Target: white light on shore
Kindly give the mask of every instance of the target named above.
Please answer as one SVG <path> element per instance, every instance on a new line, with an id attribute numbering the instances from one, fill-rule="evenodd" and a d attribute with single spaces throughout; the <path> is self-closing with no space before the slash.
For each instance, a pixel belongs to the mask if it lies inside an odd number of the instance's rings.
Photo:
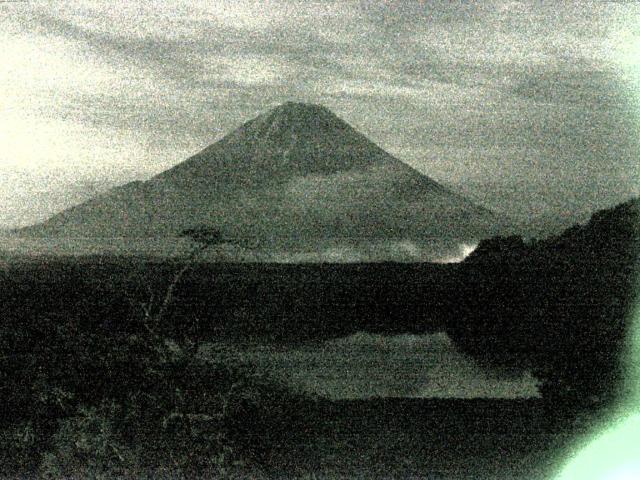
<path id="1" fill-rule="evenodd" d="M 459 246 L 459 254 L 455 256 L 446 257 L 433 261 L 436 263 L 459 263 L 469 256 L 472 252 L 476 250 L 478 244 L 468 244 L 464 243 Z"/>

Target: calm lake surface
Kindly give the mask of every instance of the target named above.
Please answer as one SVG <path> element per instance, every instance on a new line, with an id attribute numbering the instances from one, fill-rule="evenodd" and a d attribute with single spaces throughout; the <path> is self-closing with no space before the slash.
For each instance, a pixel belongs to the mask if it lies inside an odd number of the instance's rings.
<path id="1" fill-rule="evenodd" d="M 350 336 L 303 346 L 289 347 L 263 345 L 237 350 L 236 354 L 253 363 L 261 370 L 277 377 L 294 389 L 335 400 L 350 399 L 365 399 L 375 397 L 434 398 L 486 398 L 509 399 L 539 398 L 537 380 L 528 372 L 513 374 L 481 368 L 473 360 L 458 352 L 446 334 L 440 333 L 421 335 L 380 335 L 364 333 L 357 333 Z"/>

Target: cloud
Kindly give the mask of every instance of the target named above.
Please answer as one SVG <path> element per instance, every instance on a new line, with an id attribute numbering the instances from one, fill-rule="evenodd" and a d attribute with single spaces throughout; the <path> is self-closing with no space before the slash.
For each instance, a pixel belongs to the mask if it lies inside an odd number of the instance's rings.
<path id="1" fill-rule="evenodd" d="M 591 69 L 588 65 L 576 64 L 569 69 L 556 66 L 533 68 L 526 74 L 513 75 L 494 96 L 488 88 L 481 101 L 457 97 L 458 105 L 440 108 L 435 104 L 431 110 L 421 113 L 416 106 L 412 112 L 420 121 L 409 127 L 403 125 L 402 111 L 385 115 L 389 124 L 388 131 L 378 132 L 379 136 L 389 137 L 389 150 L 419 170 L 457 189 L 462 189 L 483 204 L 499 211 L 503 206 L 522 219 L 537 213 L 561 212 L 575 209 L 577 214 L 606 206 L 639 193 L 637 160 L 640 149 L 637 141 L 640 126 L 632 95 L 615 70 L 609 68 Z"/>
<path id="2" fill-rule="evenodd" d="M 250 55 L 221 56 L 210 58 L 206 65 L 204 65 L 198 77 L 201 82 L 209 82 L 213 85 L 229 83 L 240 86 L 246 85 L 269 86 L 283 83 L 289 78 L 292 69 L 284 62 L 272 56 Z"/>
<path id="3" fill-rule="evenodd" d="M 0 131 L 10 132 L 0 162 L 19 168 L 47 169 L 49 143 L 54 164 L 62 162 L 105 180 L 114 173 L 103 165 L 122 165 L 116 173 L 121 181 L 150 176 L 196 152 L 269 105 L 291 99 L 325 103 L 383 147 L 428 174 L 457 188 L 469 186 L 495 208 L 521 183 L 534 185 L 520 197 L 509 197 L 526 217 L 530 195 L 537 204 L 573 208 L 583 202 L 591 207 L 627 196 L 636 186 L 638 87 L 638 22 L 640 7 L 633 2 L 450 2 L 446 1 L 336 2 L 273 1 L 266 10 L 259 1 L 178 1 L 142 0 L 138 2 L 7 2 L 0 4 L 0 38 L 3 44 L 0 86 L 5 93 Z M 40 208 L 35 203 L 14 214 Z M 591 192 L 596 188 L 606 190 L 601 197 Z M 498 172 L 505 182 L 495 180 Z"/>
<path id="4" fill-rule="evenodd" d="M 345 94 L 354 96 L 391 97 L 404 97 L 410 99 L 421 98 L 425 96 L 425 90 L 420 88 L 404 85 L 399 85 L 391 83 L 368 81 L 364 81 L 346 80 L 337 85 L 333 85 L 326 89 L 327 93 L 332 94 Z"/>
<path id="5" fill-rule="evenodd" d="M 188 82 L 182 88 L 203 85 L 211 87 L 218 85 L 238 86 L 259 84 L 270 85 L 285 79 L 285 73 L 290 67 L 280 60 L 279 56 L 270 54 L 260 44 L 254 45 L 247 39 L 240 40 L 235 48 L 229 48 L 229 42 L 224 40 L 225 35 L 233 38 L 235 31 L 226 26 L 209 36 L 203 26 L 190 38 L 170 38 L 158 31 L 140 36 L 122 29 L 114 31 L 104 30 L 94 23 L 78 23 L 76 16 L 70 19 L 40 12 L 29 19 L 37 25 L 36 30 L 46 37 L 70 42 L 73 48 L 91 57 L 98 58 L 105 64 L 124 72 L 133 70 L 137 76 L 157 80 L 168 89 L 180 87 L 173 82 Z"/>
<path id="6" fill-rule="evenodd" d="M 348 80 L 326 81 L 324 87 L 318 86 L 330 95 L 361 97 L 370 97 L 376 101 L 385 98 L 416 102 L 424 106 L 432 106 L 447 103 L 452 95 L 457 94 L 465 95 L 470 98 L 482 94 L 477 91 L 464 90 L 462 86 L 436 80 L 424 81 L 390 81 L 361 79 L 357 80 Z"/>
<path id="7" fill-rule="evenodd" d="M 15 226 L 25 226 L 45 219 L 71 204 L 79 203 L 105 191 L 114 186 L 117 182 L 95 180 L 90 176 L 64 169 L 48 169 L 38 172 L 27 169 L 8 168 L 0 166 L 0 221 L 0 225 Z M 33 203 L 38 201 L 40 208 L 25 215 L 24 206 Z"/>

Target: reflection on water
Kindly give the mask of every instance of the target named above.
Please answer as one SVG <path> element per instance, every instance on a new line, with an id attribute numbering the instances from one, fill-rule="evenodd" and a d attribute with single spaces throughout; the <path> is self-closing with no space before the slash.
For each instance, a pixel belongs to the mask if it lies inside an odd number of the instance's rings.
<path id="1" fill-rule="evenodd" d="M 343 338 L 324 342 L 310 346 L 281 349 L 260 347 L 248 352 L 249 358 L 263 369 L 267 369 L 296 389 L 333 399 L 358 399 L 374 397 L 454 398 L 523 398 L 538 397 L 537 381 L 528 373 L 513 374 L 491 371 L 481 368 L 470 359 L 457 351 L 446 334 L 385 336 L 362 333 Z"/>

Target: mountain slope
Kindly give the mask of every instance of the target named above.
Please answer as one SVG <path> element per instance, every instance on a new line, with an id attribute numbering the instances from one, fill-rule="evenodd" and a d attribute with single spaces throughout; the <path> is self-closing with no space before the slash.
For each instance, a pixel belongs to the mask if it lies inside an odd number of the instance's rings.
<path id="1" fill-rule="evenodd" d="M 186 228 L 201 224 L 218 226 L 228 237 L 250 238 L 264 247 L 282 246 L 309 247 L 320 241 L 349 242 L 400 240 L 413 240 L 454 243 L 475 241 L 492 233 L 495 220 L 491 212 L 475 205 L 391 156 L 322 106 L 294 103 L 285 103 L 249 121 L 217 142 L 178 165 L 144 182 L 132 182 L 61 213 L 38 225 L 21 230 L 22 235 L 45 237 L 120 237 L 173 236 Z"/>

